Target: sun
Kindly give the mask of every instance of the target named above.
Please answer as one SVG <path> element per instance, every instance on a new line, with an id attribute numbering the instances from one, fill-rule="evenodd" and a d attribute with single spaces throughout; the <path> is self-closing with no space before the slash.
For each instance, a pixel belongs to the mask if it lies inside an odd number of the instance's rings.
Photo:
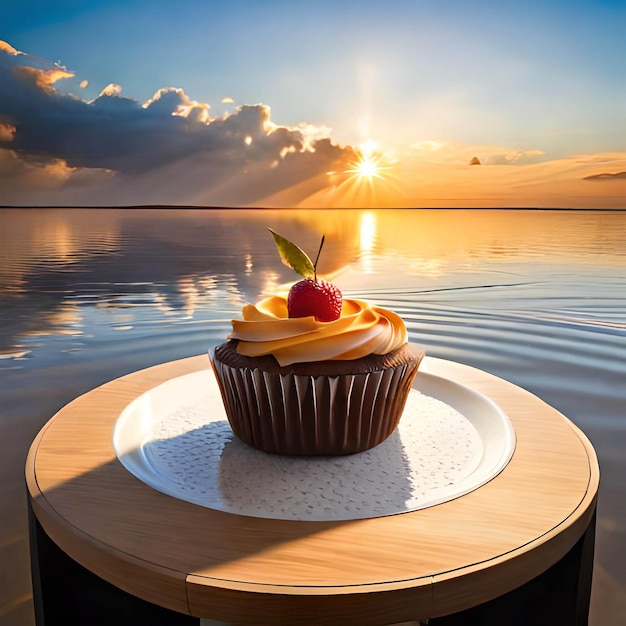
<path id="1" fill-rule="evenodd" d="M 392 149 L 384 150 L 371 140 L 356 146 L 352 147 L 350 159 L 345 162 L 344 168 L 326 173 L 330 178 L 325 192 L 328 197 L 323 201 L 324 205 L 349 208 L 349 207 L 372 208 L 387 206 L 395 206 L 396 199 L 402 195 L 397 184 L 398 176 L 395 171 L 401 166 Z M 321 197 L 320 193 L 312 195 L 319 202 Z"/>
<path id="2" fill-rule="evenodd" d="M 378 163 L 373 158 L 369 157 L 363 157 L 356 165 L 355 169 L 355 173 L 360 177 L 369 177 L 380 176 Z"/>
<path id="3" fill-rule="evenodd" d="M 356 151 L 357 158 L 345 172 L 359 179 L 365 179 L 370 181 L 374 178 L 383 179 L 383 171 L 389 168 L 383 165 L 383 155 L 374 153 L 375 145 L 371 140 L 359 145 Z"/>

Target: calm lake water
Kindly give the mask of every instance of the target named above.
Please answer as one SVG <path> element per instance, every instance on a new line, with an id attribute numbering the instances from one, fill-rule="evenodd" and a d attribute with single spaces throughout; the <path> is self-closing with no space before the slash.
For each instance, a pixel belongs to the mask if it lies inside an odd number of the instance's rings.
<path id="1" fill-rule="evenodd" d="M 365 297 L 398 312 L 406 321 L 411 341 L 423 345 L 429 355 L 471 364 L 521 385 L 557 408 L 583 429 L 596 448 L 602 470 L 591 620 L 593 626 L 626 624 L 626 290 L 626 212 L 433 210 L 371 211 L 68 209 L 3 209 L 0 218 L 0 625 L 33 624 L 23 468 L 30 441 L 53 413 L 76 396 L 108 380 L 157 363 L 202 353 L 223 340 L 243 305 L 297 276 L 279 262 L 268 226 L 298 243 L 313 256 L 324 233 L 326 242 L 318 268 L 348 295 Z"/>

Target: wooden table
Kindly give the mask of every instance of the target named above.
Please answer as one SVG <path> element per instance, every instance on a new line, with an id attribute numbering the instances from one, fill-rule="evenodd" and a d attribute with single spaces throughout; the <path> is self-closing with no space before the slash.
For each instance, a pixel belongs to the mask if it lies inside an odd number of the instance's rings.
<path id="1" fill-rule="evenodd" d="M 32 444 L 25 469 L 29 496 L 34 593 L 38 623 L 193 623 L 204 617 L 235 624 L 350 624 L 371 625 L 430 619 L 429 624 L 586 624 L 589 605 L 599 468 L 593 448 L 585 436 L 560 413 L 529 392 L 481 370 L 427 356 L 420 370 L 444 377 L 479 391 L 494 401 L 508 414 L 517 435 L 516 451 L 505 469 L 484 486 L 449 502 L 414 512 L 354 521 L 314 522 L 264 519 L 230 514 L 186 502 L 153 490 L 126 470 L 117 459 L 112 444 L 112 431 L 119 413 L 136 397 L 168 379 L 210 367 L 206 354 L 141 370 L 99 387 L 68 404 L 47 423 Z M 159 615 L 160 622 L 148 622 L 149 615 Z"/>

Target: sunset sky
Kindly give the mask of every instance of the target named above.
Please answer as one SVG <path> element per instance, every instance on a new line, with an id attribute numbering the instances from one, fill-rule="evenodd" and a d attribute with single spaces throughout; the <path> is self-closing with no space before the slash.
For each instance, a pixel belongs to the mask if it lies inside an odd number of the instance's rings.
<path id="1" fill-rule="evenodd" d="M 521 2 L 422 0 L 378 2 L 348 0 L 304 2 L 281 0 L 221 2 L 142 0 L 36 2 L 12 0 L 0 3 L 0 206 L 80 205 L 117 206 L 152 204 L 294 207 L 529 207 L 626 208 L 626 1 L 538 1 Z"/>

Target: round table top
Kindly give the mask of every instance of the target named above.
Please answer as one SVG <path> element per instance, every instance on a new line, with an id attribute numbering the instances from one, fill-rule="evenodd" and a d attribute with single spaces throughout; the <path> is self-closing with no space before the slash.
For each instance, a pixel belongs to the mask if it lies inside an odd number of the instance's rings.
<path id="1" fill-rule="evenodd" d="M 426 357 L 419 370 L 451 380 L 486 395 L 508 415 L 516 433 L 516 449 L 503 471 L 480 488 L 442 504 L 400 514 L 354 520 L 312 521 L 261 518 L 225 512 L 197 505 L 156 491 L 127 471 L 117 458 L 111 439 L 119 414 L 138 396 L 175 377 L 211 368 L 206 354 L 138 371 L 100 386 L 66 405 L 46 424 L 33 443 L 26 464 L 26 480 L 33 509 L 45 531 L 69 556 L 114 585 L 139 597 L 182 613 L 235 623 L 258 623 L 259 616 L 272 624 L 380 624 L 434 617 L 459 611 L 506 593 L 540 574 L 567 553 L 588 527 L 595 509 L 600 473 L 594 450 L 585 436 L 564 416 L 528 391 L 483 371 L 454 362 Z"/>

